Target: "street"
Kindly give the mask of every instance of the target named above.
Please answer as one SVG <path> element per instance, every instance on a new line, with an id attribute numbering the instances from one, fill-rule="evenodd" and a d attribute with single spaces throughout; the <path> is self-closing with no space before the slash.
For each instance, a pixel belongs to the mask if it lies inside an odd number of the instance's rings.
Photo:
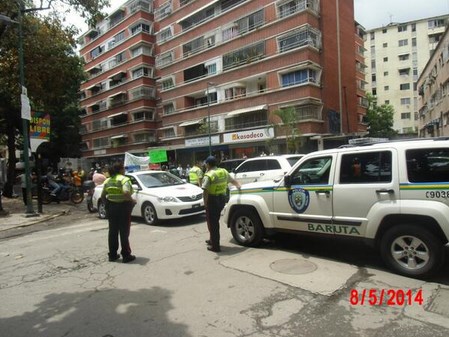
<path id="1" fill-rule="evenodd" d="M 204 240 L 209 238 L 204 216 L 166 222 L 159 226 L 148 226 L 140 219 L 133 219 L 130 240 L 137 261 L 127 264 L 107 261 L 107 221 L 98 219 L 95 214 L 88 214 L 83 203 L 70 214 L 53 219 L 41 230 L 1 239 L 0 258 L 0 327 L 0 337 L 39 336 L 133 337 L 148 336 L 224 337 L 239 336 L 261 337 L 272 336 L 447 336 L 449 331 L 449 268 L 431 282 L 397 276 L 386 270 L 376 253 L 362 245 L 350 248 L 343 242 L 281 235 L 256 250 L 235 245 L 229 230 L 221 226 L 222 253 L 207 252 Z"/>

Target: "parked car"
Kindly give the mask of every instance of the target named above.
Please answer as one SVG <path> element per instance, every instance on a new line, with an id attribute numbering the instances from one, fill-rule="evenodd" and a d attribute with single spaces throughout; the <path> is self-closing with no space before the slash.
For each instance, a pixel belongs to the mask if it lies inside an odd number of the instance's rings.
<path id="1" fill-rule="evenodd" d="M 225 169 L 229 172 L 233 172 L 234 169 L 238 167 L 241 163 L 242 163 L 247 159 L 241 158 L 239 159 L 230 159 L 222 161 L 220 163 L 218 166 Z"/>
<path id="2" fill-rule="evenodd" d="M 202 214 L 205 210 L 203 198 L 203 192 L 201 188 L 192 184 L 187 183 L 178 177 L 166 171 L 141 171 L 126 174 L 131 180 L 135 191 L 133 196 L 137 202 L 132 212 L 132 216 L 142 217 L 148 225 L 157 225 L 161 219 L 174 219 L 194 215 Z M 103 185 L 99 185 L 95 189 L 93 197 L 93 205 L 96 206 L 100 218 L 107 218 L 107 213 L 104 202 L 101 198 L 101 194 L 103 189 Z"/>
<path id="3" fill-rule="evenodd" d="M 426 278 L 434 274 L 443 266 L 449 242 L 449 165 L 445 165 L 449 156 L 449 140 L 435 138 L 385 143 L 354 147 L 348 147 L 315 152 L 305 155 L 280 181 L 265 181 L 243 185 L 240 191 L 231 191 L 231 197 L 224 210 L 222 219 L 230 228 L 234 239 L 243 246 L 259 246 L 264 237 L 277 232 L 284 232 L 321 236 L 334 239 L 345 237 L 348 243 L 362 240 L 377 248 L 386 265 L 397 273 L 411 277 Z"/>
<path id="4" fill-rule="evenodd" d="M 293 165 L 301 158 L 305 155 L 302 154 L 297 154 L 293 155 L 264 156 L 247 159 L 234 170 L 232 174 L 234 178 L 242 184 L 259 181 L 279 179 L 290 170 Z"/>

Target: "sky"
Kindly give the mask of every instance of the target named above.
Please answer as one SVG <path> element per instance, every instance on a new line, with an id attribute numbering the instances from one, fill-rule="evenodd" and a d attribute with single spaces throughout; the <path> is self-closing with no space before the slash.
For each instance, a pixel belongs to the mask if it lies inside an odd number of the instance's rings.
<path id="1" fill-rule="evenodd" d="M 440 15 L 449 14 L 449 0 L 354 0 L 354 8 L 356 21 L 367 29 L 367 30 L 380 27 L 385 26 L 391 22 L 406 22 Z"/>
<path id="2" fill-rule="evenodd" d="M 385 26 L 392 22 L 406 22 L 440 15 L 449 14 L 449 0 L 354 0 L 355 20 L 367 30 L 380 27 Z M 83 32 L 87 31 L 87 27 L 80 18 L 78 19 L 75 13 L 71 21 Z M 108 12 L 117 8 L 127 0 L 111 0 L 111 7 L 107 10 Z M 330 0 L 320 0 L 323 1 L 332 1 Z"/>

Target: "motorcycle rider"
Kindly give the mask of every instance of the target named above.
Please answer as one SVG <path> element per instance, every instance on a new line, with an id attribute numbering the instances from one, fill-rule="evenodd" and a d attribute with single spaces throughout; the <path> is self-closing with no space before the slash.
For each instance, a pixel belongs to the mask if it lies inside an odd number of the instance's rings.
<path id="1" fill-rule="evenodd" d="M 60 184 L 58 184 L 56 178 L 53 173 L 53 169 L 50 167 L 48 167 L 46 177 L 49 185 L 51 186 L 52 190 L 50 194 L 51 195 L 55 197 L 56 197 L 62 188 Z"/>

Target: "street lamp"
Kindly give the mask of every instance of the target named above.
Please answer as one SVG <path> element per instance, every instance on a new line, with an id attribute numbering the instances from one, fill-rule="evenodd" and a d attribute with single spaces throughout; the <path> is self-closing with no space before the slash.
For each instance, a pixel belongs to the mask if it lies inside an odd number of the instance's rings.
<path id="1" fill-rule="evenodd" d="M 210 109 L 210 104 L 209 87 L 211 86 L 215 86 L 215 83 L 209 82 L 207 82 L 207 88 L 206 92 L 207 98 L 207 102 L 208 120 L 208 132 L 209 150 L 209 156 L 213 155 L 212 154 L 211 137 L 211 128 Z"/>

